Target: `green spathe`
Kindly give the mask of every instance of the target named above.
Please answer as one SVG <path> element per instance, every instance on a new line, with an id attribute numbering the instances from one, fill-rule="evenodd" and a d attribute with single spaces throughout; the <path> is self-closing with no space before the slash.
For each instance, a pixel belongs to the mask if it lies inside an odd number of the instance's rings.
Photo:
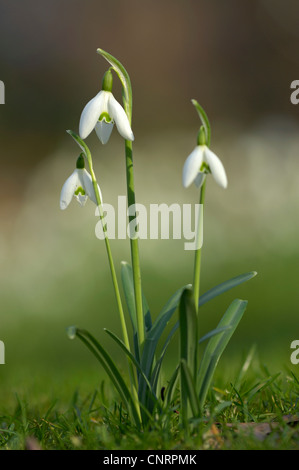
<path id="1" fill-rule="evenodd" d="M 83 169 L 85 168 L 85 164 L 84 155 L 81 153 L 77 160 L 76 164 L 76 168 L 79 169 Z"/>

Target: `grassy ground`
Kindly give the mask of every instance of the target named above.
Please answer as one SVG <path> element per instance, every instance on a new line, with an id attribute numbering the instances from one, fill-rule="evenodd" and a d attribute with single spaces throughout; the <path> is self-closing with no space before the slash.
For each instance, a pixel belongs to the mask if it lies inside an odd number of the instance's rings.
<path id="1" fill-rule="evenodd" d="M 5 409 L 1 406 L 0 421 L 0 449 L 34 449 L 38 448 L 54 450 L 84 449 L 113 450 L 150 449 L 154 450 L 211 449 L 299 449 L 299 423 L 297 423 L 298 410 L 299 382 L 292 370 L 272 373 L 258 363 L 252 364 L 248 370 L 246 359 L 234 376 L 234 380 L 230 381 L 224 369 L 218 371 L 213 388 L 209 394 L 203 419 L 193 423 L 188 433 L 181 427 L 179 414 L 173 410 L 179 410 L 179 403 L 173 402 L 173 409 L 165 411 L 163 415 L 156 416 L 150 427 L 140 432 L 133 426 L 107 380 L 99 381 L 92 370 L 80 373 L 71 371 L 60 380 L 56 378 L 51 384 L 41 374 L 33 387 L 29 380 L 13 392 L 4 389 Z"/>

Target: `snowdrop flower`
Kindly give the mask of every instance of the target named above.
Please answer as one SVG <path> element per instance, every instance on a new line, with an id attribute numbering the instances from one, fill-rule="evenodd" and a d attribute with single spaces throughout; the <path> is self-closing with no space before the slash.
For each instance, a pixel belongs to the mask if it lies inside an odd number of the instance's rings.
<path id="1" fill-rule="evenodd" d="M 105 74 L 103 80 L 102 89 L 94 98 L 89 101 L 83 110 L 80 118 L 79 129 L 79 134 L 82 139 L 86 139 L 91 132 L 95 129 L 96 133 L 103 145 L 106 144 L 110 137 L 114 124 L 115 123 L 119 133 L 124 139 L 132 141 L 134 140 L 134 136 L 126 113 L 122 106 L 117 102 L 111 91 L 113 82 L 112 73 L 109 69 Z"/>
<path id="2" fill-rule="evenodd" d="M 194 182 L 198 188 L 203 184 L 207 172 L 211 172 L 215 180 L 221 187 L 226 188 L 227 186 L 227 176 L 223 165 L 220 159 L 210 150 L 206 144 L 204 130 L 202 127 L 198 136 L 198 144 L 188 157 L 185 162 L 183 169 L 183 185 L 186 189 Z"/>
<path id="3" fill-rule="evenodd" d="M 89 197 L 97 206 L 98 204 L 96 198 L 91 176 L 84 168 L 84 158 L 81 153 L 77 161 L 76 168 L 74 171 L 65 182 L 62 188 L 60 198 L 60 208 L 63 210 L 67 208 L 71 201 L 74 196 L 82 207 L 84 206 L 88 198 Z M 98 187 L 98 188 L 102 203 L 102 197 L 101 192 L 99 186 Z"/>

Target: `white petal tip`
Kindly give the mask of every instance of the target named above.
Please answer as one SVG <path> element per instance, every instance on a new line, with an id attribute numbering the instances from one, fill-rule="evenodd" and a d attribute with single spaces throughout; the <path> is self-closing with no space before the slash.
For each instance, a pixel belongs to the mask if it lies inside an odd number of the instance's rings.
<path id="1" fill-rule="evenodd" d="M 67 201 L 60 201 L 60 208 L 61 210 L 65 210 L 68 206 L 69 205 L 65 202 Z"/>

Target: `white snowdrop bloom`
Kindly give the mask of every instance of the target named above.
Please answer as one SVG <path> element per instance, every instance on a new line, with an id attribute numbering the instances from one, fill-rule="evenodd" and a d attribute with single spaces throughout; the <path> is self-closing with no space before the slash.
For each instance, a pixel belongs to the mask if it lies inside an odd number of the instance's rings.
<path id="1" fill-rule="evenodd" d="M 79 202 L 81 206 L 84 206 L 89 197 L 97 206 L 98 204 L 96 198 L 95 191 L 93 186 L 92 179 L 90 175 L 82 165 L 82 158 L 84 166 L 84 157 L 79 157 L 77 163 L 77 167 L 72 174 L 68 177 L 63 186 L 61 191 L 60 200 L 60 208 L 64 210 L 68 207 L 73 197 Z M 99 186 L 98 187 L 100 197 L 102 203 L 102 195 Z"/>
<path id="2" fill-rule="evenodd" d="M 95 129 L 97 135 L 103 144 L 107 143 L 110 137 L 115 122 L 115 124 L 119 133 L 124 139 L 132 141 L 134 140 L 134 136 L 126 112 L 114 97 L 111 91 L 112 89 L 112 74 L 110 70 L 104 75 L 102 90 L 92 99 L 87 103 L 82 112 L 79 125 L 79 134 L 82 139 L 86 139 L 91 132 Z"/>
<path id="3" fill-rule="evenodd" d="M 222 187 L 225 188 L 227 187 L 227 178 L 225 170 L 223 165 L 220 159 L 205 145 L 197 145 L 188 157 L 185 162 L 183 169 L 183 177 L 182 179 L 184 188 L 188 187 L 194 182 L 198 188 L 203 184 L 206 174 L 206 172 L 201 170 L 207 165 L 216 182 Z"/>

